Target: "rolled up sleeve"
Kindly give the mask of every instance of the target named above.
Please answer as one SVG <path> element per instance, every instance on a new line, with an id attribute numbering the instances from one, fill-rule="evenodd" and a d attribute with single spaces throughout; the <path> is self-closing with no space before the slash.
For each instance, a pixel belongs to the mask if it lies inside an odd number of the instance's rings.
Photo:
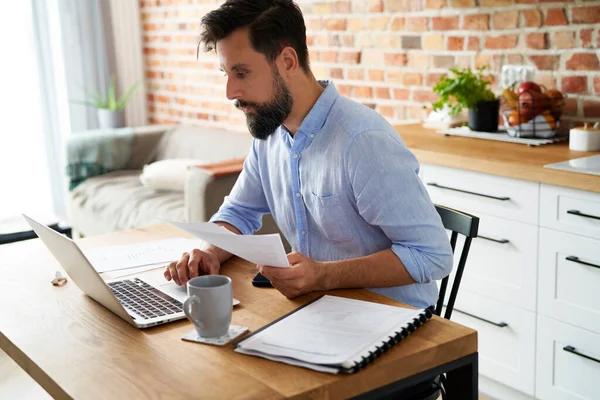
<path id="1" fill-rule="evenodd" d="M 418 175 L 419 165 L 413 154 L 405 147 L 400 138 L 384 131 L 373 130 L 360 133 L 348 147 L 347 158 L 349 167 L 348 178 L 353 190 L 359 214 L 370 224 L 379 227 L 392 242 L 391 249 L 398 256 L 413 279 L 418 283 L 426 283 L 444 278 L 452 271 L 453 257 L 448 237 L 437 212 Z"/>
<path id="2" fill-rule="evenodd" d="M 261 228 L 263 215 L 270 212 L 264 192 L 259 173 L 257 154 L 255 150 L 255 142 L 253 142 L 248 157 L 245 159 L 243 169 L 229 195 L 225 197 L 224 202 L 217 212 L 210 218 L 210 222 L 225 222 L 234 226 L 243 234 L 252 234 Z"/>

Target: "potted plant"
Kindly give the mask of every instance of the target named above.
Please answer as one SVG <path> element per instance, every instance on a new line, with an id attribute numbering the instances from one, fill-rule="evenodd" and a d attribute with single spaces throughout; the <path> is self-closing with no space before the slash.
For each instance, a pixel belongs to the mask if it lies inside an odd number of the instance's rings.
<path id="1" fill-rule="evenodd" d="M 92 93 L 85 91 L 88 99 L 83 101 L 75 101 L 73 102 L 92 107 L 97 108 L 99 127 L 102 129 L 124 127 L 125 123 L 124 118 L 124 109 L 127 103 L 139 86 L 140 82 L 138 82 L 129 87 L 121 97 L 117 99 L 116 90 L 116 80 L 115 76 L 111 76 L 111 80 L 107 89 L 106 99 L 102 97 L 99 92 Z"/>
<path id="2" fill-rule="evenodd" d="M 491 81 L 490 77 L 484 74 L 486 67 L 483 67 L 473 70 L 466 68 L 455 67 L 450 69 L 455 77 L 442 77 L 440 81 L 435 85 L 433 89 L 439 96 L 439 100 L 433 104 L 433 109 L 437 111 L 443 109 L 445 106 L 450 108 L 450 115 L 456 116 L 465 108 L 469 109 L 468 118 L 468 123 L 470 128 L 475 131 L 494 132 L 498 131 L 499 101 L 494 94 L 489 88 Z"/>

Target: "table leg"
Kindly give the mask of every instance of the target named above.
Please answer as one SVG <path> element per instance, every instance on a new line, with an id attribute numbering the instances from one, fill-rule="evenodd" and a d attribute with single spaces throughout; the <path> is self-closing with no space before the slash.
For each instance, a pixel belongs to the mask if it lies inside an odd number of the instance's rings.
<path id="1" fill-rule="evenodd" d="M 478 400 L 478 353 L 476 353 L 467 357 L 470 358 L 470 362 L 447 372 L 444 386 L 445 388 L 448 400 L 459 399 L 469 399 Z"/>

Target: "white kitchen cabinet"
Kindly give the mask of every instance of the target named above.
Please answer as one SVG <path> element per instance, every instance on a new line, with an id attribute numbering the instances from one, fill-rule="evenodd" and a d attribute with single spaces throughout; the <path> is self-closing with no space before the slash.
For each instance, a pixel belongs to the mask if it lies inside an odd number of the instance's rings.
<path id="1" fill-rule="evenodd" d="M 531 311 L 536 311 L 536 296 L 538 227 L 492 216 L 471 210 L 461 210 L 480 217 L 479 234 L 472 242 L 467 262 L 461 283 L 461 288 Z M 465 239 L 461 236 L 457 243 L 457 248 L 461 250 Z M 460 252 L 455 253 L 455 265 L 457 265 L 460 257 Z"/>
<path id="2" fill-rule="evenodd" d="M 588 329 L 600 334 L 600 240 L 593 239 L 567 233 L 541 228 L 540 232 L 538 310 L 540 314 L 550 317 Z"/>
<path id="3" fill-rule="evenodd" d="M 542 316 L 538 314 L 537 356 L 536 391 L 536 397 L 545 400 L 597 400 L 600 396 L 600 334 L 595 333 L 579 328 Z"/>
<path id="4" fill-rule="evenodd" d="M 468 209 L 511 220 L 537 225 L 539 210 L 539 184 L 486 174 L 430 165 L 424 165 L 422 172 L 422 179 L 428 191 L 433 202 L 461 210 Z"/>
<path id="5" fill-rule="evenodd" d="M 594 193 L 567 188 L 548 185 L 542 185 L 541 190 L 541 197 L 543 200 L 540 204 L 540 225 L 544 227 L 594 238 L 600 239 L 600 193 Z"/>
<path id="6" fill-rule="evenodd" d="M 452 320 L 478 330 L 481 380 L 487 381 L 485 394 L 501 399 L 521 399 L 530 396 L 541 399 L 600 399 L 600 361 L 600 335 L 600 222 L 600 194 L 451 168 L 423 164 L 421 177 L 434 203 L 464 211 L 480 217 L 479 235 L 486 237 L 473 240 Z M 463 242 L 459 239 L 456 250 L 461 251 Z"/>

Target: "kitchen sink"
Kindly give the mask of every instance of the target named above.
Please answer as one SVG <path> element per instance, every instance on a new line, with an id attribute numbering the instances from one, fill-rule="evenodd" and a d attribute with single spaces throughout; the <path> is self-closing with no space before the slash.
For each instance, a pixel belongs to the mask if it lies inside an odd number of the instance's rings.
<path id="1" fill-rule="evenodd" d="M 600 176 L 600 154 L 597 155 L 579 158 L 557 163 L 550 164 L 544 165 L 545 168 L 549 168 L 553 169 L 589 174 L 596 175 Z"/>

